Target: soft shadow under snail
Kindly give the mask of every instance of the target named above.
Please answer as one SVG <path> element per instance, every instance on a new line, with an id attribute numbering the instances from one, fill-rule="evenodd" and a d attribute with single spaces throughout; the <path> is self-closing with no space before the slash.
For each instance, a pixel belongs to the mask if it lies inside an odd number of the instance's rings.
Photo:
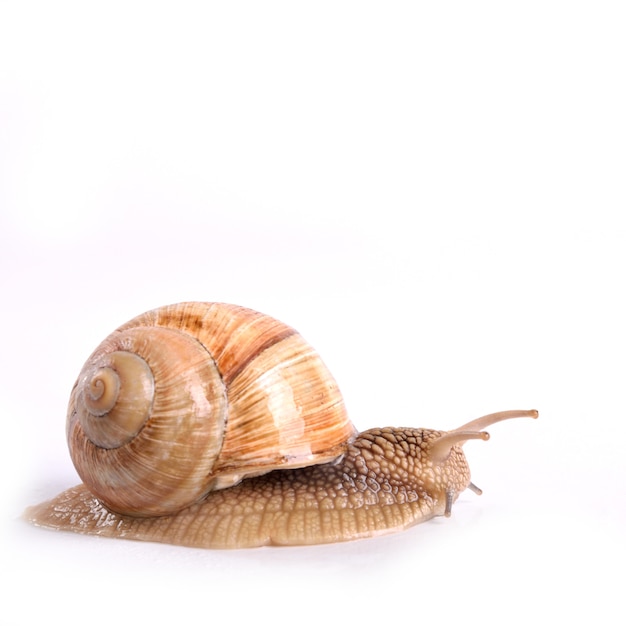
<path id="1" fill-rule="evenodd" d="M 358 434 L 348 417 L 337 384 L 315 351 L 291 327 L 260 313 L 231 304 L 191 302 L 171 305 L 150 311 L 124 324 L 103 341 L 84 366 L 71 393 L 67 419 L 67 436 L 72 460 L 84 484 L 65 491 L 51 501 L 29 508 L 24 517 L 40 526 L 89 534 L 209 548 L 230 548 L 327 543 L 374 536 L 401 530 L 439 515 L 450 515 L 452 505 L 465 488 L 481 493 L 470 481 L 470 471 L 461 446 L 470 439 L 489 439 L 484 427 L 514 417 L 537 417 L 537 411 L 508 411 L 484 416 L 449 432 L 422 428 L 375 428 Z"/>

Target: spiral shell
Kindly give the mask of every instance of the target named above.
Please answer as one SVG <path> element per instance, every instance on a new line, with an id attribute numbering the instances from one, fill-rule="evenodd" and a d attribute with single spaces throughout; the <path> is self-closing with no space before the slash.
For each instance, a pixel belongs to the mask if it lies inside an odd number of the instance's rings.
<path id="1" fill-rule="evenodd" d="M 231 304 L 189 302 L 167 306 L 142 314 L 118 328 L 101 343 L 85 364 L 71 393 L 67 421 L 67 438 L 73 462 L 84 483 L 109 509 L 138 517 L 171 514 L 201 499 L 209 491 L 234 485 L 244 478 L 275 470 L 327 462 L 340 456 L 357 432 L 349 420 L 338 386 L 316 352 L 294 329 L 264 314 Z"/>

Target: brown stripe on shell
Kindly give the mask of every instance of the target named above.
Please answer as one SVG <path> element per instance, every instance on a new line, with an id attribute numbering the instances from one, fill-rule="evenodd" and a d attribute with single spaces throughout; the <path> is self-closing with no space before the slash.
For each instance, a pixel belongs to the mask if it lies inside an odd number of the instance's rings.
<path id="1" fill-rule="evenodd" d="M 316 352 L 300 335 L 295 334 L 261 352 L 232 382 L 228 390 L 229 412 L 226 435 L 217 467 L 222 474 L 246 469 L 246 474 L 255 473 L 269 467 L 295 467 L 332 460 L 342 453 L 348 441 L 357 434 L 349 419 L 337 384 Z"/>
<path id="2" fill-rule="evenodd" d="M 204 345 L 216 363 L 226 386 L 259 354 L 276 343 L 297 333 L 293 328 L 271 317 L 247 308 L 224 303 L 187 302 L 162 307 L 138 316 L 123 326 L 119 330 L 136 326 L 163 326 L 190 334 Z"/>

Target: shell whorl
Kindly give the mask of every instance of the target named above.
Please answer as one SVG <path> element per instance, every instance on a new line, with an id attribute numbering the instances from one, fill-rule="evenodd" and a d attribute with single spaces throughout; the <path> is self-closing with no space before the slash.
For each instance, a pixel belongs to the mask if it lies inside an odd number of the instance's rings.
<path id="1" fill-rule="evenodd" d="M 80 397 L 77 403 L 78 418 L 88 438 L 97 446 L 110 449 L 122 446 L 138 434 L 150 414 L 154 398 L 154 377 L 148 363 L 140 357 L 130 352 L 115 351 L 92 363 L 83 376 L 79 384 Z"/>
<path id="2" fill-rule="evenodd" d="M 85 364 L 69 400 L 67 432 L 71 455 L 78 472 L 89 489 L 111 509 L 121 513 L 140 516 L 165 515 L 179 510 L 202 498 L 209 491 L 235 484 L 245 477 L 262 474 L 277 468 L 297 467 L 332 460 L 341 454 L 356 431 L 350 423 L 337 385 L 315 351 L 292 328 L 268 316 L 241 307 L 216 303 L 184 303 L 165 307 L 138 316 L 109 335 Z"/>

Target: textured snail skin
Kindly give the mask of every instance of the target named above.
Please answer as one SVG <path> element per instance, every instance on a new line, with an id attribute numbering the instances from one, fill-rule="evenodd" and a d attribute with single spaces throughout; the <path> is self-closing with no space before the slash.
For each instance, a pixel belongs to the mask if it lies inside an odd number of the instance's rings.
<path id="1" fill-rule="evenodd" d="M 250 478 L 231 488 L 210 493 L 201 501 L 171 516 L 148 518 L 124 516 L 109 511 L 82 485 L 68 490 L 53 500 L 28 509 L 25 517 L 37 525 L 87 534 L 157 542 L 204 548 L 246 548 L 270 545 L 307 545 L 352 540 L 395 532 L 440 515 L 449 515 L 451 505 L 465 488 L 469 487 L 480 493 L 470 482 L 470 471 L 460 444 L 452 443 L 462 437 L 488 439 L 485 432 L 470 433 L 461 429 L 447 433 L 435 430 L 403 428 L 384 428 L 365 431 L 349 444 L 345 455 L 336 462 L 290 470 L 279 470 L 254 478 Z M 488 416 L 490 423 L 511 417 L 537 417 L 537 411 L 520 411 Z"/>
<path id="2" fill-rule="evenodd" d="M 72 519 L 80 532 L 172 543 L 195 547 L 224 548 L 326 543 L 371 536 L 401 529 L 444 513 L 446 491 L 451 489 L 457 494 L 469 484 L 469 469 L 459 446 L 454 447 L 444 465 L 439 467 L 426 461 L 429 443 L 442 435 L 439 431 L 385 428 L 367 431 L 359 435 L 339 462 L 274 472 L 246 480 L 232 488 L 211 493 L 202 501 L 172 516 L 148 519 L 110 514 L 83 486 L 72 489 L 43 508 L 30 514 L 45 525 L 63 529 Z"/>

